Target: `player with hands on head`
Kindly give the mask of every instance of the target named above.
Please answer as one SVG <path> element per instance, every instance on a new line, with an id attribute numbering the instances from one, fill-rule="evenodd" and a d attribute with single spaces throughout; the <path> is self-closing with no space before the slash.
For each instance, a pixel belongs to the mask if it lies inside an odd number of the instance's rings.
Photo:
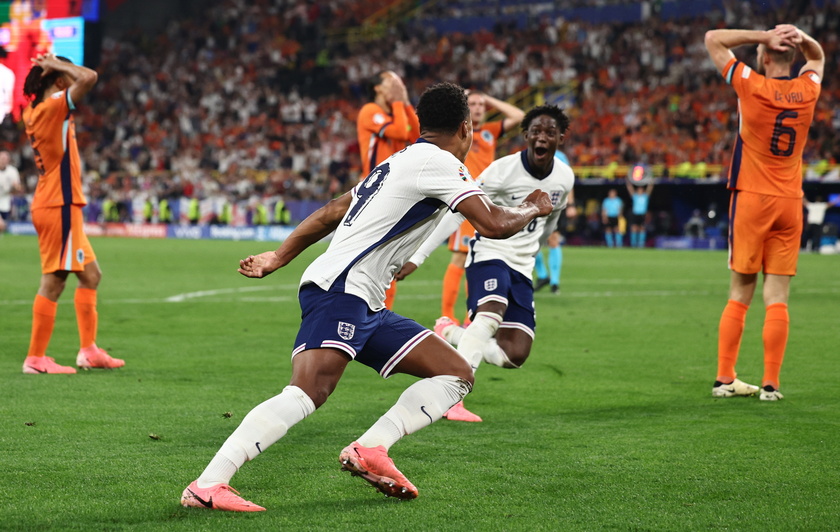
<path id="1" fill-rule="evenodd" d="M 481 188 L 495 204 L 516 205 L 534 188 L 549 191 L 552 206 L 550 215 L 545 218 L 536 218 L 515 235 L 504 241 L 489 239 L 478 225 L 471 247 L 466 270 L 468 285 L 468 311 L 472 321 L 465 330 L 444 315 L 435 323 L 435 332 L 455 346 L 475 372 L 482 361 L 506 368 L 520 368 L 530 355 L 536 328 L 532 276 L 536 255 L 554 230 L 574 185 L 574 174 L 570 167 L 554 157 L 557 147 L 563 143 L 570 123 L 567 115 L 556 105 L 542 105 L 528 111 L 521 125 L 528 148 L 496 160 L 478 178 Z M 460 215 L 449 216 L 409 260 L 397 277 L 404 278 L 426 259 L 448 233 L 449 228 L 460 223 Z M 451 420 L 464 421 L 481 421 L 480 417 L 469 411 L 459 402 L 444 416 Z"/>
<path id="2" fill-rule="evenodd" d="M 788 305 L 791 278 L 796 272 L 802 227 L 802 158 L 820 92 L 825 60 L 825 55 L 820 44 L 804 32 L 791 24 L 781 24 L 767 31 L 732 29 L 709 30 L 705 36 L 705 46 L 715 66 L 738 96 L 739 126 L 728 177 L 728 187 L 731 191 L 730 206 L 729 267 L 731 271 L 728 299 L 719 323 L 717 376 L 711 393 L 715 397 L 749 396 L 759 392 L 759 387 L 738 380 L 735 368 L 743 335 L 746 315 L 757 285 L 758 273 L 763 271 L 763 300 L 766 311 L 762 335 L 764 351 L 764 372 L 759 398 L 767 402 L 784 398 L 779 391 L 779 377 L 790 328 Z M 744 45 L 758 45 L 755 70 L 736 58 L 732 49 Z M 794 78 L 790 77 L 798 47 L 806 61 Z"/>
<path id="3" fill-rule="evenodd" d="M 367 176 L 379 164 L 417 139 L 419 135 L 419 124 L 416 112 L 410 101 L 406 87 L 399 75 L 389 69 L 377 73 L 368 80 L 367 88 L 370 101 L 360 109 L 357 119 L 357 134 L 362 166 L 362 175 Z M 386 294 L 385 304 L 388 309 L 392 309 L 397 289 L 396 282 L 392 281 Z"/>
<path id="4" fill-rule="evenodd" d="M 199 477 L 185 489 L 180 502 L 185 506 L 237 511 L 260 511 L 264 508 L 238 496 L 228 482 L 244 463 L 256 457 L 324 403 L 336 387 L 347 365 L 354 360 L 374 369 L 384 378 L 401 372 L 418 378 L 386 413 L 338 455 L 342 468 L 365 479 L 384 494 L 408 500 L 418 496 L 417 488 L 397 469 L 387 452 L 395 442 L 437 420 L 473 388 L 473 371 L 449 344 L 424 327 L 385 308 L 385 291 L 394 274 L 431 233 L 447 208 L 462 213 L 488 238 L 509 238 L 553 210 L 547 193 L 532 191 L 527 200 L 514 207 L 495 205 L 470 179 L 463 162 L 472 141 L 472 129 L 463 88 L 445 82 L 426 89 L 418 103 L 421 139 L 374 168 L 367 178 L 305 219 L 277 249 L 240 260 L 239 273 L 249 277 L 263 277 L 287 265 L 308 247 L 335 231 L 327 250 L 310 264 L 302 276 L 298 295 L 302 311 L 302 321 L 292 354 L 292 376 L 289 384 L 280 394 L 251 409 Z"/>
<path id="5" fill-rule="evenodd" d="M 33 320 L 29 350 L 23 365 L 23 372 L 33 374 L 76 373 L 74 368 L 57 364 L 46 352 L 54 327 L 59 297 L 65 289 L 68 274 L 73 273 L 78 279 L 74 300 L 80 343 L 76 364 L 83 368 L 117 368 L 125 365 L 123 360 L 113 358 L 96 344 L 98 324 L 97 303 L 97 290 L 102 274 L 91 245 L 84 231 L 82 207 L 87 203 L 82 189 L 81 165 L 75 132 L 74 113 L 76 106 L 93 88 L 99 78 L 95 71 L 48 53 L 32 58 L 33 65 L 24 83 L 24 93 L 32 102 L 23 110 L 23 119 L 27 135 L 31 142 L 39 177 L 31 208 L 32 221 L 38 235 L 42 276 L 33 307 Z"/>

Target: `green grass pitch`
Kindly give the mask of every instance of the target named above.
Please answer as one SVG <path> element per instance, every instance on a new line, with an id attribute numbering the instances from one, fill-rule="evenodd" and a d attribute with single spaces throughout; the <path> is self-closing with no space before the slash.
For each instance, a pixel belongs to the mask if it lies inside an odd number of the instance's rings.
<path id="1" fill-rule="evenodd" d="M 485 418 L 482 424 L 465 424 L 443 420 L 399 442 L 390 451 L 397 465 L 420 489 L 419 499 L 407 502 L 384 498 L 365 482 L 339 470 L 338 453 L 386 411 L 412 379 L 403 375 L 384 380 L 366 367 L 353 363 L 328 403 L 235 476 L 232 483 L 247 498 L 268 508 L 264 514 L 237 514 L 181 508 L 178 498 L 252 406 L 278 393 L 289 382 L 290 352 L 300 319 L 295 290 L 302 270 L 324 247 L 316 245 L 286 269 L 262 280 L 247 279 L 235 273 L 239 258 L 275 247 L 272 243 L 248 242 L 98 239 L 93 240 L 104 274 L 99 294 L 100 344 L 128 362 L 125 369 L 50 376 L 23 375 L 20 368 L 29 342 L 32 302 L 40 275 L 35 237 L 0 237 L 0 475 L 0 530 L 499 530 L 840 530 L 840 362 L 838 358 L 839 256 L 802 255 L 791 298 L 792 325 L 781 385 L 786 400 L 773 404 L 750 398 L 715 400 L 709 395 L 716 368 L 716 328 L 728 289 L 725 253 L 565 247 L 561 295 L 537 293 L 538 332 L 531 357 L 521 371 L 482 366 L 466 405 Z M 440 282 L 449 254 L 441 247 L 416 274 L 400 285 L 395 310 L 431 327 L 439 312 Z M 49 354 L 64 364 L 73 364 L 79 342 L 72 305 L 75 277 L 62 297 Z M 759 297 L 749 311 L 738 376 L 756 384 L 762 376 L 761 331 L 764 313 Z"/>

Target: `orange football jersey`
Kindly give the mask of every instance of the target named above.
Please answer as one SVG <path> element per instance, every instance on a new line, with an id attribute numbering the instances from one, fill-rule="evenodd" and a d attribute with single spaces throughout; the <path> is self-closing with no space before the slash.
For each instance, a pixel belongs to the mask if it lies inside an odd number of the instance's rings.
<path id="1" fill-rule="evenodd" d="M 70 205 L 83 205 L 87 203 L 82 188 L 80 159 L 76 139 L 74 120 L 72 112 L 75 108 L 66 90 L 47 96 L 36 107 L 28 106 L 24 109 L 23 118 L 27 135 L 31 142 L 39 178 L 31 208 L 52 207 Z"/>
<path id="2" fill-rule="evenodd" d="M 732 189 L 785 197 L 802 197 L 802 156 L 820 92 L 820 78 L 814 71 L 808 71 L 795 78 L 767 78 L 733 57 L 722 70 L 726 82 L 732 86 L 738 95 L 739 129 L 731 160 L 728 185 Z"/>
<path id="3" fill-rule="evenodd" d="M 497 121 L 484 124 L 473 131 L 473 142 L 471 148 L 466 157 L 465 163 L 472 176 L 476 178 L 495 160 L 496 144 L 497 139 L 504 133 L 502 121 Z"/>
<path id="4" fill-rule="evenodd" d="M 357 133 L 362 165 L 362 178 L 366 177 L 373 169 L 377 165 L 393 154 L 401 150 L 419 138 L 419 120 L 413 107 L 402 102 L 393 102 L 390 115 L 377 104 L 372 102 L 364 105 L 359 112 L 357 119 Z"/>

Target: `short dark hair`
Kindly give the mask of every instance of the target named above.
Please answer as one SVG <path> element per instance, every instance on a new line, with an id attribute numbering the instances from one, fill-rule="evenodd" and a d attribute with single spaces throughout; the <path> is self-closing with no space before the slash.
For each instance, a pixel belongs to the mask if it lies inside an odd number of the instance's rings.
<path id="1" fill-rule="evenodd" d="M 44 91 L 55 83 L 64 73 L 57 71 L 51 72 L 43 77 L 43 68 L 39 65 L 34 65 L 29 72 L 25 80 L 23 89 L 24 95 L 32 99 L 32 103 L 33 107 L 42 101 L 44 96 Z M 71 60 L 62 56 L 56 56 L 56 59 L 72 64 Z"/>
<path id="2" fill-rule="evenodd" d="M 383 78 L 384 74 L 388 72 L 387 70 L 381 70 L 368 78 L 365 82 L 365 90 L 368 97 L 369 101 L 374 101 L 376 97 L 376 92 L 375 88 L 383 82 Z"/>
<path id="3" fill-rule="evenodd" d="M 420 125 L 420 132 L 436 132 L 450 134 L 457 132 L 462 123 L 469 118 L 469 109 L 465 92 L 463 88 L 453 83 L 443 82 L 428 87 L 421 96 L 416 109 Z"/>
<path id="4" fill-rule="evenodd" d="M 570 119 L 561 108 L 555 105 L 547 104 L 535 107 L 528 111 L 522 121 L 521 128 L 523 132 L 527 130 L 534 119 L 539 116 L 546 115 L 552 118 L 556 121 L 561 133 L 566 133 L 570 124 Z"/>
<path id="5" fill-rule="evenodd" d="M 789 65 L 793 63 L 796 53 L 796 48 L 789 46 L 783 51 L 774 50 L 768 47 L 765 47 L 765 51 L 769 58 L 775 63 L 782 65 Z"/>

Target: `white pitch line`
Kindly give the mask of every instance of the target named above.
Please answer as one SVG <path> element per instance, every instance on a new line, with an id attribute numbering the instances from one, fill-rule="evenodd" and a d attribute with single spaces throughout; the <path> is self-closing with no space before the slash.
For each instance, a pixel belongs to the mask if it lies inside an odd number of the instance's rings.
<path id="1" fill-rule="evenodd" d="M 266 285 L 264 286 L 241 287 L 233 288 L 228 288 L 190 292 L 178 294 L 165 298 L 165 302 L 181 302 L 192 299 L 210 297 L 225 294 L 231 294 L 272 290 L 288 290 L 297 289 L 297 285 Z"/>
<path id="2" fill-rule="evenodd" d="M 184 293 L 164 298 L 155 298 L 99 299 L 99 305 L 117 304 L 121 305 L 132 304 L 158 304 L 191 302 L 214 303 L 247 302 L 251 303 L 266 302 L 286 303 L 296 301 L 297 285 L 272 285 L 270 286 L 228 288 Z M 721 290 L 633 290 L 575 291 L 563 290 L 559 296 L 545 292 L 536 293 L 535 298 L 540 299 L 585 298 L 652 297 L 671 297 L 725 295 L 726 291 L 725 287 Z M 797 288 L 793 287 L 792 294 L 794 298 L 800 294 L 840 294 L 840 287 Z M 413 300 L 417 301 L 436 300 L 440 298 L 439 293 L 410 294 L 403 293 L 399 296 L 401 300 Z M 288 295 L 257 297 L 252 296 L 236 297 L 239 294 L 271 290 L 286 290 L 293 292 Z M 0 300 L 0 306 L 32 306 L 32 299 L 25 300 Z M 428 281 L 417 281 L 413 286 L 440 286 L 440 282 Z M 230 294 L 234 297 L 216 297 Z"/>

